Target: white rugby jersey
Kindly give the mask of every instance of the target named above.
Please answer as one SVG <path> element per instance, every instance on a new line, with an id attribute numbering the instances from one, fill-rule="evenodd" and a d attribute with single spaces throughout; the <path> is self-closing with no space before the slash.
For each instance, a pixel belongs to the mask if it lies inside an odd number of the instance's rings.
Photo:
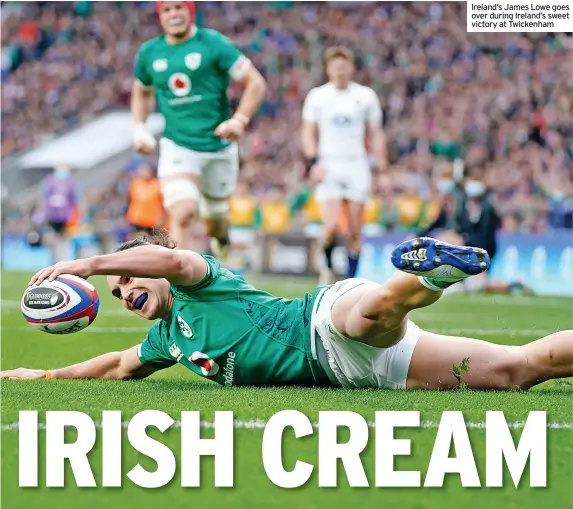
<path id="1" fill-rule="evenodd" d="M 331 82 L 310 90 L 305 100 L 303 111 L 303 120 L 307 122 L 314 122 L 318 123 L 319 138 L 318 157 L 367 157 L 365 145 L 365 128 L 367 124 L 381 125 L 382 115 L 379 99 L 371 88 L 353 82 L 345 89 L 337 89 Z"/>

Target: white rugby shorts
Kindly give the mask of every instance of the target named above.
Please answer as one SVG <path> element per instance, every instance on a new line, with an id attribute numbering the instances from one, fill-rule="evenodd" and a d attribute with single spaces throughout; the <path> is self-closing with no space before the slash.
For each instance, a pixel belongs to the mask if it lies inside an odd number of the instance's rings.
<path id="1" fill-rule="evenodd" d="M 336 300 L 346 292 L 364 283 L 366 279 L 354 278 L 341 281 L 323 291 L 316 299 L 311 322 L 311 347 L 318 361 L 334 383 L 346 388 L 377 388 L 406 389 L 408 371 L 414 349 L 423 331 L 409 319 L 403 338 L 396 344 L 388 348 L 378 348 L 355 341 L 342 335 L 333 324 L 331 311 Z M 317 354 L 317 350 L 323 349 L 324 356 Z"/>
<path id="2" fill-rule="evenodd" d="M 177 174 L 187 174 L 201 176 L 201 193 L 214 198 L 227 198 L 235 191 L 239 167 L 238 145 L 234 142 L 219 152 L 199 152 L 181 146 L 166 138 L 160 138 L 159 145 L 158 176 L 161 179 Z"/>
<path id="3" fill-rule="evenodd" d="M 323 167 L 324 171 L 324 180 L 316 187 L 316 198 L 318 202 L 329 200 L 346 200 L 359 203 L 366 203 L 370 199 L 371 191 L 371 172 L 369 162 L 367 158 L 338 158 L 326 157 L 320 159 L 320 163 Z"/>

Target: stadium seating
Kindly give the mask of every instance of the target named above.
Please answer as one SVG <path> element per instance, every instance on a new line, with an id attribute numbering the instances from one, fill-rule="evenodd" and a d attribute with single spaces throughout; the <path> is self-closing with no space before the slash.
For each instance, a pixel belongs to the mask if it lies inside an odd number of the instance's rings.
<path id="1" fill-rule="evenodd" d="M 564 34 L 468 34 L 465 30 L 465 6 L 460 3 L 353 3 L 351 7 L 334 3 L 281 3 L 280 16 L 275 5 L 263 3 L 255 10 L 244 3 L 200 2 L 199 22 L 228 34 L 246 52 L 268 79 L 268 92 L 260 114 L 241 143 L 242 167 L 241 178 L 254 197 L 261 196 L 268 185 L 283 185 L 287 202 L 298 189 L 295 184 L 302 171 L 298 129 L 301 105 L 307 90 L 323 81 L 322 52 L 329 44 L 344 43 L 356 51 L 358 58 L 357 80 L 377 90 L 383 107 L 392 164 L 392 178 L 411 170 L 418 174 L 414 190 L 424 203 L 434 193 L 430 176 L 437 165 L 463 155 L 468 166 L 485 166 L 487 183 L 494 189 L 494 201 L 509 228 L 534 231 L 573 226 L 573 100 L 573 61 L 568 57 L 572 38 Z M 9 56 L 2 71 L 2 157 L 23 151 L 106 110 L 128 106 L 134 56 L 140 42 L 159 33 L 152 2 L 74 3 L 20 2 L 2 11 L 2 54 Z M 109 220 L 122 221 L 122 189 L 101 190 L 105 197 L 113 196 L 113 209 L 119 212 Z M 30 215 L 28 210 L 10 211 L 9 228 Z M 412 226 L 414 219 L 405 218 L 398 204 L 398 226 Z M 234 85 L 229 93 L 235 105 L 241 89 Z M 388 218 L 390 199 L 385 199 L 380 215 Z M 109 216 L 108 208 L 96 212 L 94 217 Z M 525 90 L 518 83 L 531 82 Z"/>

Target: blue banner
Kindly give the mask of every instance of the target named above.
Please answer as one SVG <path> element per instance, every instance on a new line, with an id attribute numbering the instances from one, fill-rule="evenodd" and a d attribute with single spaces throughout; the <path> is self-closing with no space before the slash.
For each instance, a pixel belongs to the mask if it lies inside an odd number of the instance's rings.
<path id="1" fill-rule="evenodd" d="M 498 251 L 488 275 L 491 280 L 509 283 L 523 282 L 538 295 L 573 296 L 573 232 L 557 231 L 541 234 L 510 234 L 502 233 L 498 234 Z M 363 277 L 380 283 L 386 281 L 395 271 L 390 261 L 390 255 L 395 246 L 404 240 L 404 234 L 391 233 L 384 235 L 365 238 L 357 277 Z"/>
<path id="2" fill-rule="evenodd" d="M 535 293 L 540 295 L 573 296 L 573 232 L 561 231 L 543 234 L 503 234 L 498 236 L 498 251 L 490 273 L 491 279 L 511 283 L 517 281 L 524 281 Z"/>
<path id="3" fill-rule="evenodd" d="M 6 235 L 2 237 L 2 268 L 8 270 L 19 270 L 31 272 L 37 271 L 54 263 L 52 252 L 46 246 L 32 247 L 28 244 L 25 236 L 19 235 Z M 91 238 L 80 238 L 70 240 L 68 247 L 68 251 L 66 259 L 70 260 L 95 254 L 99 254 L 99 248 L 96 242 Z"/>

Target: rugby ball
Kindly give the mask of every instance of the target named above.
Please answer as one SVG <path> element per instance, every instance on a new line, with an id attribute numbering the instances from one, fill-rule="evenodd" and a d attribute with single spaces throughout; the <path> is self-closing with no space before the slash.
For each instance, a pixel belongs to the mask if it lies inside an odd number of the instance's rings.
<path id="1" fill-rule="evenodd" d="M 24 293 L 21 303 L 21 310 L 26 320 L 36 329 L 53 334 L 68 334 L 80 331 L 92 323 L 96 318 L 99 306 L 99 298 L 95 287 L 82 278 L 72 275 L 60 275 L 53 281 L 44 280 L 40 285 L 28 287 Z"/>

